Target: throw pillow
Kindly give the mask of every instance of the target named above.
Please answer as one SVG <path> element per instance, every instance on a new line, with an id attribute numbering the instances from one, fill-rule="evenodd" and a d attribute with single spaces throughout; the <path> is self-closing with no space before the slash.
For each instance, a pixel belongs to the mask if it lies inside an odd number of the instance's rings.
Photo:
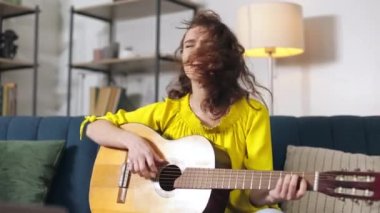
<path id="1" fill-rule="evenodd" d="M 52 179 L 64 145 L 64 140 L 58 140 L 26 141 L 13 141 L 0 141 L 0 201 L 15 203 L 37 203 L 42 204 L 44 201 Z"/>
<path id="2" fill-rule="evenodd" d="M 380 156 L 369 156 L 362 154 L 357 154 L 347 153 L 340 151 L 322 148 L 304 147 L 288 146 L 285 164 L 285 171 L 303 171 L 307 172 L 322 171 L 341 170 L 345 169 L 349 171 L 353 171 L 359 167 L 362 171 L 372 170 L 375 171 L 380 171 Z M 320 193 L 316 192 L 307 192 L 305 196 L 299 200 L 286 202 L 282 206 L 284 211 L 288 213 L 297 212 L 309 212 L 307 213 L 320 212 L 380 212 L 380 202 L 375 202 L 371 205 L 361 201 L 357 203 L 349 199 L 343 200 Z"/>

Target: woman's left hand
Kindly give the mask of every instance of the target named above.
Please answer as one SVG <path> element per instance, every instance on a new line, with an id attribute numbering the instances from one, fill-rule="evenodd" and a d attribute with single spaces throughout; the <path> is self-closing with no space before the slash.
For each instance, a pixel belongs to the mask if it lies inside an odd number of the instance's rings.
<path id="1" fill-rule="evenodd" d="M 292 175 L 288 174 L 283 177 L 279 178 L 276 185 L 274 189 L 270 190 L 266 199 L 268 201 L 271 203 L 277 203 L 285 201 L 294 200 L 300 199 L 306 192 L 307 186 L 305 179 L 301 178 L 297 175 Z"/>

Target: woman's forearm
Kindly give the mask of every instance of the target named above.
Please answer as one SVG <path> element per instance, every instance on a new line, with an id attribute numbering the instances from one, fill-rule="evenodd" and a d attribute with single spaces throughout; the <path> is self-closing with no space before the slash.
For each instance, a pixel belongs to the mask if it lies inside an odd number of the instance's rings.
<path id="1" fill-rule="evenodd" d="M 133 140 L 133 138 L 137 136 L 116 126 L 110 122 L 105 120 L 98 120 L 91 123 L 87 125 L 86 135 L 91 139 L 97 143 L 103 146 L 105 146 L 123 149 L 128 149 L 129 145 L 129 141 Z"/>

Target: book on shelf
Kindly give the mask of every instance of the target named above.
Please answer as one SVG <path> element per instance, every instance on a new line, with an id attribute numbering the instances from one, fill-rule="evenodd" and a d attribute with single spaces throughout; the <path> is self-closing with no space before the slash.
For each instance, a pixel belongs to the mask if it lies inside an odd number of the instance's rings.
<path id="1" fill-rule="evenodd" d="M 0 91 L 0 104 L 1 102 L 0 109 L 0 115 L 5 116 L 12 116 L 17 114 L 17 84 L 13 82 L 7 82 L 2 85 Z"/>
<path id="2" fill-rule="evenodd" d="M 134 108 L 128 100 L 126 93 L 126 89 L 121 87 L 109 86 L 111 87 L 94 87 L 90 88 L 90 104 L 89 109 L 91 115 L 101 116 L 109 112 L 115 113 L 119 109 L 123 109 L 130 110 Z"/>

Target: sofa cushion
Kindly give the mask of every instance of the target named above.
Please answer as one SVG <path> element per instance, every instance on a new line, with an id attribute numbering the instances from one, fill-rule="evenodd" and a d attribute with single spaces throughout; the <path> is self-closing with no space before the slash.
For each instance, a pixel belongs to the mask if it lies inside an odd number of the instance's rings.
<path id="1" fill-rule="evenodd" d="M 4 202 L 19 203 L 43 203 L 45 199 L 58 162 L 60 158 L 65 142 L 64 140 L 0 140 L 0 200 Z"/>
<path id="2" fill-rule="evenodd" d="M 287 116 L 271 116 L 271 130 L 274 167 L 275 170 L 283 170 L 286 156 L 286 151 L 287 145 L 304 146 L 333 149 L 353 153 L 360 153 L 370 155 L 380 155 L 380 116 L 305 116 L 301 117 Z"/>
<path id="3" fill-rule="evenodd" d="M 300 146 L 299 147 L 288 145 L 285 164 L 285 171 L 303 171 L 307 172 L 320 171 L 327 171 L 347 169 L 349 172 L 359 168 L 364 171 L 371 170 L 376 171 L 380 171 L 380 156 L 369 156 L 362 154 L 355 154 L 323 148 L 319 148 Z M 282 206 L 285 212 L 306 212 L 310 213 L 317 212 L 380 212 L 380 202 L 375 202 L 371 207 L 364 202 L 355 203 L 351 200 L 347 199 L 343 201 L 337 198 L 325 195 L 325 194 L 314 192 L 308 192 L 301 200 L 285 202 Z"/>

